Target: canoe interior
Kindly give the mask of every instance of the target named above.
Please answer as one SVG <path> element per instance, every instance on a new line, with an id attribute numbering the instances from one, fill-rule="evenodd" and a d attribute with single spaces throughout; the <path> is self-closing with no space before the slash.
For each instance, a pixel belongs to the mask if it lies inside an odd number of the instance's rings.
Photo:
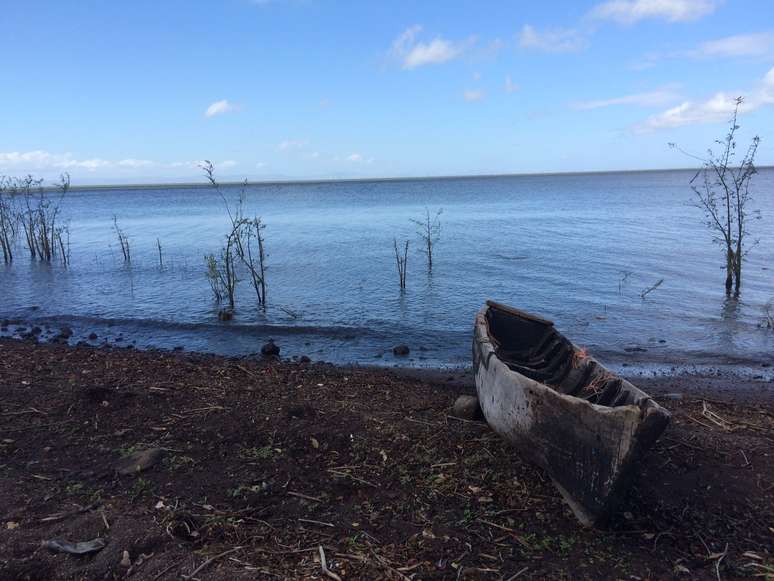
<path id="1" fill-rule="evenodd" d="M 552 322 L 489 300 L 486 316 L 490 339 L 495 347 L 495 355 L 512 370 L 534 380 L 544 384 L 564 394 L 579 397 L 598 405 L 613 407 L 637 403 L 642 393 L 628 388 L 628 384 L 577 348 L 556 330 Z"/>

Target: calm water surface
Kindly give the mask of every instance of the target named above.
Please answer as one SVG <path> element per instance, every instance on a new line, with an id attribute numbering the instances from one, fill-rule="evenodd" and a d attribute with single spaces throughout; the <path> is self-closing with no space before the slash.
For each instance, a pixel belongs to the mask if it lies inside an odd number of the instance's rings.
<path id="1" fill-rule="evenodd" d="M 70 224 L 72 256 L 70 269 L 30 263 L 21 251 L 12 267 L 0 267 L 0 317 L 70 324 L 76 331 L 75 341 L 96 330 L 102 341 L 122 335 L 139 346 L 172 347 L 239 355 L 255 352 L 271 336 L 283 347 L 283 355 L 306 354 L 326 361 L 395 364 L 391 346 L 404 342 L 412 348 L 412 365 L 459 365 L 468 363 L 472 318 L 488 297 L 552 318 L 566 335 L 607 360 L 618 362 L 633 358 L 679 364 L 699 360 L 710 364 L 727 357 L 760 361 L 774 354 L 774 332 L 762 328 L 763 305 L 774 296 L 774 170 L 765 169 L 755 179 L 756 205 L 764 217 L 751 223 L 752 237 L 761 239 L 748 258 L 741 301 L 727 302 L 723 292 L 722 254 L 701 222 L 701 212 L 690 204 L 689 172 L 655 172 L 248 186 L 247 212 L 261 215 L 267 227 L 269 306 L 265 313 L 257 308 L 247 278 L 240 284 L 235 320 L 219 323 L 204 271 L 203 254 L 218 251 L 229 223 L 221 200 L 213 190 L 201 188 L 118 189 L 70 192 L 63 205 Z M 428 274 L 411 218 L 421 218 L 425 208 L 443 208 L 441 233 L 432 274 Z M 407 291 L 400 293 L 392 246 L 393 238 L 410 239 Z M 131 241 L 132 265 L 124 265 L 112 226 L 113 214 Z M 662 278 L 665 282 L 643 300 L 639 294 Z M 163 246 L 164 268 L 159 267 L 155 239 Z M 225 194 L 236 201 L 240 189 L 228 187 Z"/>

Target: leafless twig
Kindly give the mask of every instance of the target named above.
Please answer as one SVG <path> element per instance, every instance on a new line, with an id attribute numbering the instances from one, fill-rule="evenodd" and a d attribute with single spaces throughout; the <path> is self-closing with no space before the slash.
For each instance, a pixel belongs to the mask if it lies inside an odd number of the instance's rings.
<path id="1" fill-rule="evenodd" d="M 431 215 L 429 208 L 425 207 L 425 215 L 422 220 L 412 219 L 409 220 L 417 227 L 417 233 L 422 241 L 423 247 L 422 251 L 426 254 L 428 271 L 432 271 L 434 246 L 436 242 L 440 239 L 441 224 L 440 219 L 443 209 L 438 209 L 434 215 Z"/>
<path id="2" fill-rule="evenodd" d="M 409 244 L 410 241 L 406 240 L 403 250 L 403 254 L 401 257 L 398 244 L 397 239 L 394 239 L 394 250 L 400 282 L 400 289 L 405 291 L 406 285 L 407 259 Z"/>
<path id="3" fill-rule="evenodd" d="M 131 261 L 130 245 L 128 237 L 124 231 L 118 226 L 117 218 L 114 214 L 113 218 L 114 230 L 117 236 L 122 253 L 123 257 L 125 263 L 130 263 Z"/>
<path id="4" fill-rule="evenodd" d="M 665 279 L 661 279 L 658 281 L 652 286 L 648 288 L 643 290 L 640 295 L 642 299 L 645 299 L 647 295 L 661 286 Z"/>

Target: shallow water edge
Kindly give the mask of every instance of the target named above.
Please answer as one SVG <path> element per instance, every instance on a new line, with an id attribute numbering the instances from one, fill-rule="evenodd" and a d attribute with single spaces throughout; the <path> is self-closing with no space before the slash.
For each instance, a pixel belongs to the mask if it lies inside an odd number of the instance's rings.
<path id="1" fill-rule="evenodd" d="M 470 374 L 471 362 L 461 354 L 452 364 L 447 360 L 448 348 L 440 352 L 423 345 L 408 345 L 410 354 L 403 356 L 393 353 L 393 347 L 401 343 L 401 337 L 369 333 L 364 338 L 355 331 L 344 328 L 317 329 L 312 331 L 292 327 L 223 325 L 202 333 L 198 325 L 181 324 L 168 331 L 147 321 L 107 320 L 85 320 L 71 317 L 61 318 L 42 317 L 0 321 L 0 338 L 46 343 L 53 343 L 113 349 L 135 349 L 149 351 L 179 351 L 239 358 L 260 357 L 261 346 L 271 338 L 280 347 L 282 359 L 295 360 L 305 356 L 314 361 L 343 366 L 393 368 L 403 372 L 445 376 L 456 382 Z M 715 353 L 678 351 L 663 343 L 653 342 L 645 346 L 621 345 L 619 349 L 591 350 L 592 355 L 613 371 L 627 377 L 661 377 L 672 376 L 725 377 L 774 383 L 774 362 L 768 357 L 719 356 Z M 469 338 L 459 333 L 449 335 L 460 347 L 461 352 L 468 351 Z"/>

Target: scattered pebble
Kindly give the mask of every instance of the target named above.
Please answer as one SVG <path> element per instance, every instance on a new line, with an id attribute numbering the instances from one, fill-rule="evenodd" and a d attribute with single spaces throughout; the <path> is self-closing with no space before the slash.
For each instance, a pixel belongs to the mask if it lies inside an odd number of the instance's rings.
<path id="1" fill-rule="evenodd" d="M 164 454 L 163 450 L 159 448 L 152 448 L 135 452 L 118 462 L 116 466 L 116 471 L 121 475 L 128 475 L 137 474 L 148 470 L 154 466 L 160 461 Z"/>
<path id="2" fill-rule="evenodd" d="M 280 353 L 280 348 L 274 343 L 273 339 L 268 339 L 270 340 L 261 347 L 261 354 L 265 357 L 278 357 Z"/>
<path id="3" fill-rule="evenodd" d="M 396 356 L 408 356 L 410 352 L 410 348 L 406 345 L 405 344 L 401 344 L 394 347 L 393 348 L 393 354 Z"/>
<path id="4" fill-rule="evenodd" d="M 480 407 L 478 398 L 476 396 L 468 395 L 461 395 L 456 400 L 452 409 L 452 415 L 458 418 L 472 421 L 475 420 L 483 419 L 483 413 Z"/>

